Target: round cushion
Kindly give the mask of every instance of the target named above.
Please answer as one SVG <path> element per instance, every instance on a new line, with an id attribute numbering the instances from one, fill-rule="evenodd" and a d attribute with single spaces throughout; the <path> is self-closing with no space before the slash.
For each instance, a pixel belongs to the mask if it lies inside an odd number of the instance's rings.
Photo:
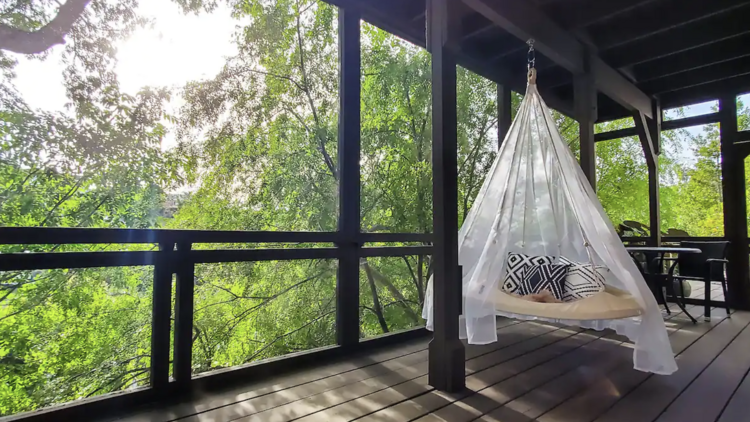
<path id="1" fill-rule="evenodd" d="M 497 289 L 493 298 L 496 310 L 521 315 L 535 316 L 543 318 L 566 320 L 599 320 L 627 318 L 641 315 L 643 311 L 633 296 L 627 292 L 607 285 L 605 290 L 586 298 L 570 302 L 556 303 L 543 303 L 530 301 L 507 293 Z"/>

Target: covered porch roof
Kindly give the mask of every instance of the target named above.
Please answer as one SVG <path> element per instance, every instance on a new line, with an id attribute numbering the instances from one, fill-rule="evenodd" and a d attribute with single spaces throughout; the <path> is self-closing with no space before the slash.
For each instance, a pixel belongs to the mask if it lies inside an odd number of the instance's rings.
<path id="1" fill-rule="evenodd" d="M 584 70 L 584 56 L 590 55 L 598 92 L 598 121 L 607 121 L 631 116 L 634 109 L 644 110 L 648 98 L 659 97 L 662 108 L 672 108 L 714 99 L 722 93 L 750 91 L 750 34 L 744 21 L 750 10 L 750 2 L 739 0 L 699 1 L 655 0 L 536 0 L 530 1 L 468 0 L 460 3 L 461 25 L 459 65 L 521 93 L 525 91 L 526 39 L 535 38 L 537 51 L 538 84 L 548 104 L 562 113 L 573 115 L 574 105 L 573 75 Z M 426 46 L 425 0 L 402 1 L 330 0 L 334 5 L 361 5 L 363 19 L 420 46 Z"/>

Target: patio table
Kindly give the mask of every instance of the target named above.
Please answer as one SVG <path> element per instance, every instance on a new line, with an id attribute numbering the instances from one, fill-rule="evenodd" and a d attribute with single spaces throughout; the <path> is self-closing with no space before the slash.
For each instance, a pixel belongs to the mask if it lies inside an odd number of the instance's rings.
<path id="1" fill-rule="evenodd" d="M 673 285 L 667 282 L 667 275 L 660 272 L 651 272 L 649 263 L 647 259 L 645 267 L 638 266 L 658 302 L 660 297 L 668 313 L 671 313 L 667 304 L 666 298 L 663 293 L 662 288 L 667 287 L 668 291 L 672 296 L 680 309 L 695 323 L 697 321 L 685 308 L 684 304 L 676 293 Z M 659 262 L 659 269 L 664 261 L 664 257 L 667 253 L 684 254 L 699 254 L 702 250 L 695 248 L 673 247 L 659 247 L 640 246 L 636 247 L 626 247 L 626 250 L 635 258 L 632 254 L 639 253 L 653 253 L 659 256 L 653 260 Z"/>

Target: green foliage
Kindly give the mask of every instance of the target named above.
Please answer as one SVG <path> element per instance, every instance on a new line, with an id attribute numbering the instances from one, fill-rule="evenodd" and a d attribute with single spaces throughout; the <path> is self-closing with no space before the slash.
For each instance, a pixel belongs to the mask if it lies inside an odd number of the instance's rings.
<path id="1" fill-rule="evenodd" d="M 146 86 L 135 96 L 121 92 L 114 67 L 116 43 L 149 21 L 137 14 L 138 0 L 117 1 L 94 0 L 62 46 L 68 110 L 52 113 L 29 108 L 13 86 L 15 58 L 0 51 L 0 226 L 173 228 L 178 229 L 336 231 L 338 212 L 338 57 L 336 8 L 319 1 L 261 0 L 227 1 L 239 26 L 234 38 L 238 51 L 213 78 L 193 81 L 176 90 Z M 0 378 L 0 414 L 5 415 L 100 394 L 148 385 L 152 268 L 146 267 L 0 273 Z M 196 267 L 193 372 L 201 373 L 335 343 L 335 260 L 209 264 Z M 431 101 L 430 54 L 366 23 L 362 27 L 361 210 L 363 232 L 430 232 L 432 228 Z M 722 225 L 718 131 L 712 125 L 696 138 L 685 132 L 665 133 L 661 163 L 663 227 L 685 228 L 693 235 L 720 235 Z M 421 307 L 432 268 L 430 256 L 367 258 L 360 261 L 360 325 L 362 338 L 422 325 Z M 460 67 L 458 71 L 458 135 L 459 219 L 465 217 L 495 157 L 497 146 L 496 86 Z M 634 138 L 597 144 L 598 194 L 614 224 L 626 220 L 648 221 L 648 190 L 646 166 L 640 145 Z M 57 2 L 40 0 L 0 5 L 0 22 L 29 30 L 48 22 Z M 0 252 L 110 250 L 144 250 L 154 245 L 59 246 L 3 246 Z M 579 150 L 577 122 L 553 112 L 560 131 L 576 155 Z M 174 0 L 185 13 L 212 13 L 219 3 L 212 0 Z M 697 164 L 683 164 L 676 153 L 687 141 L 695 153 Z M 630 119 L 601 125 L 597 131 L 612 130 L 632 124 Z M 171 116 L 165 110 L 170 98 L 180 98 L 182 106 Z M 193 245 L 195 249 L 246 248 L 250 245 Z M 161 143 L 172 135 L 178 146 L 165 151 Z M 743 108 L 740 124 L 746 124 L 750 114 Z M 513 106 L 517 109 L 521 95 L 513 95 Z"/>
<path id="2" fill-rule="evenodd" d="M 336 268 L 335 262 L 325 261 L 288 261 L 253 263 L 230 263 L 203 265 L 196 267 L 193 363 L 193 371 L 197 373 L 238 365 L 261 359 L 334 344 L 335 340 L 335 290 Z"/>
<path id="3" fill-rule="evenodd" d="M 52 404 L 74 400 L 124 388 L 133 388 L 147 384 L 150 364 L 151 267 L 80 270 L 28 271 L 0 275 L 2 307 L 0 314 L 0 376 L 4 381 L 0 386 L 0 412 L 5 415 Z"/>

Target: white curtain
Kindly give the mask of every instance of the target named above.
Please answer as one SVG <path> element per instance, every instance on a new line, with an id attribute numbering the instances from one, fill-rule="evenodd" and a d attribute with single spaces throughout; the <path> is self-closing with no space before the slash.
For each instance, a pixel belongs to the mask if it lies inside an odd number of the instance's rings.
<path id="1" fill-rule="evenodd" d="M 549 110 L 539 94 L 535 84 L 529 84 L 519 111 L 478 195 L 459 232 L 459 263 L 463 269 L 464 312 L 461 318 L 461 336 L 471 344 L 487 344 L 497 340 L 496 314 L 521 319 L 543 319 L 532 316 L 504 313 L 496 308 L 492 297 L 503 281 L 508 253 L 523 253 L 529 255 L 563 256 L 574 261 L 606 266 L 611 271 L 606 283 L 633 295 L 644 312 L 640 317 L 614 320 L 545 320 L 596 329 L 610 328 L 634 341 L 634 367 L 639 370 L 661 374 L 672 374 L 677 368 L 659 307 L 645 281 L 624 247 L 572 152 L 560 135 Z M 432 312 L 432 294 L 432 280 L 429 280 L 423 312 L 428 329 L 432 329 Z"/>

